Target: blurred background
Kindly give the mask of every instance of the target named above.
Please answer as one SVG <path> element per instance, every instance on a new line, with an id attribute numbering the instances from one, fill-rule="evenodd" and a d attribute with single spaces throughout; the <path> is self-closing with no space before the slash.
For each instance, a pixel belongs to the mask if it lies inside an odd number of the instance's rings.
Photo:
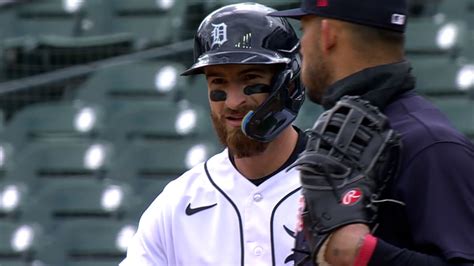
<path id="1" fill-rule="evenodd" d="M 105 266 L 118 264 L 124 257 L 129 239 L 135 233 L 140 215 L 169 181 L 222 149 L 214 134 L 209 117 L 205 80 L 201 77 L 181 77 L 179 73 L 192 64 L 193 35 L 201 20 L 211 11 L 226 4 L 241 2 L 229 0 L 0 0 L 0 266 L 57 265 Z M 411 0 L 406 48 L 408 57 L 412 62 L 420 93 L 428 97 L 450 117 L 456 127 L 474 140 L 474 0 Z M 295 123 L 303 129 L 310 128 L 321 112 L 321 108 L 307 101 Z M 281 9 L 299 7 L 299 1 L 263 0 L 257 2 Z M 290 21 L 298 32 L 298 21 Z"/>

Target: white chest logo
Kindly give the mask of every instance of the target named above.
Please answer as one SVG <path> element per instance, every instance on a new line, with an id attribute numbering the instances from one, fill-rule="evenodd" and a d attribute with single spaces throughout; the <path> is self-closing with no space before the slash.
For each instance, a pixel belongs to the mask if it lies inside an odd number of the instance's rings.
<path id="1" fill-rule="evenodd" d="M 214 45 L 220 45 L 224 44 L 227 40 L 227 26 L 225 23 L 221 23 L 219 24 L 212 24 L 213 28 L 214 27 L 211 34 L 213 38 L 213 41 L 211 47 L 214 47 Z"/>

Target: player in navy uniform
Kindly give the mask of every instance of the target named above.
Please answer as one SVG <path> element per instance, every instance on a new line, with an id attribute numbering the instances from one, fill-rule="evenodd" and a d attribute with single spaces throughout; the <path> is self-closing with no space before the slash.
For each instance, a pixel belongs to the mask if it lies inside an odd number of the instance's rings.
<path id="1" fill-rule="evenodd" d="M 302 79 L 310 99 L 329 110 L 343 95 L 358 95 L 374 104 L 388 116 L 392 128 L 401 134 L 403 145 L 400 173 L 392 179 L 385 192 L 384 198 L 391 200 L 380 205 L 378 224 L 371 232 L 365 224 L 353 224 L 342 227 L 333 233 L 321 257 L 321 264 L 342 265 L 472 265 L 474 261 L 474 146 L 467 138 L 457 131 L 439 110 L 415 91 L 415 79 L 411 74 L 411 67 L 404 55 L 404 34 L 407 13 L 405 0 L 303 0 L 300 8 L 278 12 L 271 15 L 300 19 L 303 33 L 301 38 L 302 70 Z M 296 247 L 302 249 L 304 236 L 299 234 Z M 306 250 L 301 250 L 299 258 L 304 258 Z"/>
<path id="2" fill-rule="evenodd" d="M 213 124 L 221 141 L 227 148 L 204 163 L 195 167 L 167 185 L 163 191 L 141 217 L 138 230 L 128 249 L 127 256 L 120 266 L 131 265 L 292 265 L 297 206 L 301 188 L 297 170 L 286 170 L 304 148 L 306 140 L 305 134 L 291 125 L 304 101 L 304 89 L 300 86 L 299 41 L 293 29 L 286 19 L 266 16 L 275 9 L 253 3 L 224 6 L 204 18 L 196 33 L 194 64 L 183 75 L 205 74 L 208 85 L 208 94 Z"/>

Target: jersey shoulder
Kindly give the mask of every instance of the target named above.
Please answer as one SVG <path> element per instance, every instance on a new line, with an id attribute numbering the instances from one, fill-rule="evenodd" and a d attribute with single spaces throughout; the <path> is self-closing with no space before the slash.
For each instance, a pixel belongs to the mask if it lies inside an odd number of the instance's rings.
<path id="1" fill-rule="evenodd" d="M 226 168 L 233 169 L 232 165 L 228 157 L 227 148 L 223 151 L 213 156 L 206 161 L 195 166 L 182 174 L 182 175 L 168 183 L 163 190 L 152 203 L 149 208 L 155 209 L 157 208 L 172 209 L 181 203 L 189 200 L 189 198 L 193 198 L 199 195 L 204 195 L 215 190 L 208 178 L 205 165 L 214 165 Z"/>

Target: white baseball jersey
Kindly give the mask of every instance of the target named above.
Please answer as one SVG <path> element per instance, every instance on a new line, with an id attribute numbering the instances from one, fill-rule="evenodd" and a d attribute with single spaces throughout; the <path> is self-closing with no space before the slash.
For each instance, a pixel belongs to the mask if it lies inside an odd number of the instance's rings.
<path id="1" fill-rule="evenodd" d="M 209 159 L 207 163 L 198 165 L 167 185 L 163 191 L 154 201 L 141 217 L 138 230 L 128 248 L 127 257 L 119 266 L 176 265 L 252 265 L 293 265 L 292 254 L 295 239 L 294 234 L 300 189 L 299 175 L 295 169 L 281 171 L 258 186 L 255 185 L 237 171 L 229 159 L 228 150 L 225 150 Z"/>

